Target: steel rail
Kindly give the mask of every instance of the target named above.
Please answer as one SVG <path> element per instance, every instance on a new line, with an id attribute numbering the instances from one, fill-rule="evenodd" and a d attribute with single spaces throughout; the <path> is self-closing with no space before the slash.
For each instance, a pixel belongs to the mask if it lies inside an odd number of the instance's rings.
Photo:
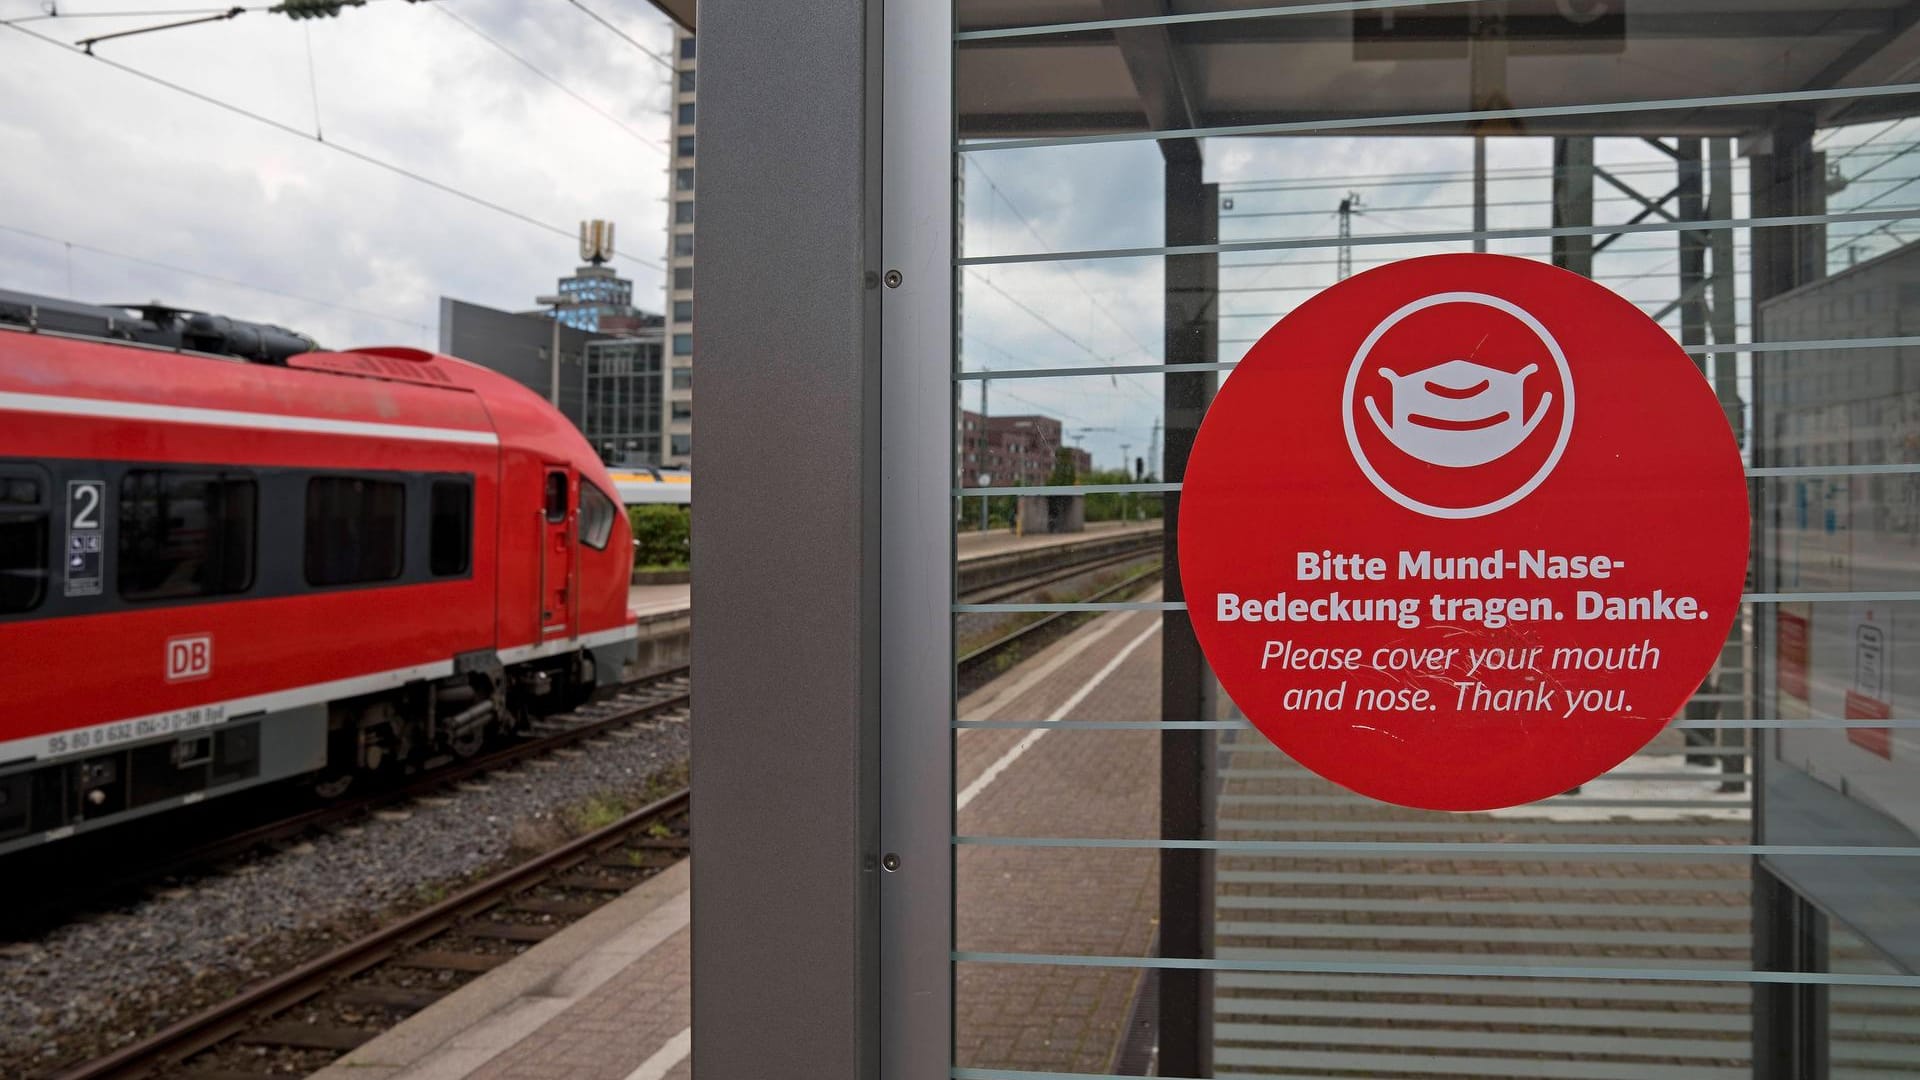
<path id="1" fill-rule="evenodd" d="M 988 660 L 1023 640 L 1058 621 L 1060 616 L 1085 613 L 1073 611 L 1049 612 L 1045 617 L 1024 625 L 986 644 L 969 651 L 956 659 L 956 677 L 963 683 Z M 1102 589 L 1080 602 L 1096 602 L 1129 588 L 1137 586 L 1157 573 L 1159 569 L 1157 565 Z M 1136 553 L 1134 559 L 1142 557 Z"/>
<path id="2" fill-rule="evenodd" d="M 1019 594 L 1112 566 L 1138 560 L 1146 554 L 1157 551 L 1161 543 L 1160 534 L 1150 534 L 1143 537 L 1143 543 L 1118 554 L 1099 556 L 1081 562 L 1064 564 L 1027 577 L 986 586 L 960 595 L 962 601 L 972 603 L 994 603 Z"/>
<path id="3" fill-rule="evenodd" d="M 102 1057 L 55 1075 L 54 1080 L 139 1080 L 209 1049 L 363 971 L 452 928 L 462 920 L 490 909 L 502 900 L 618 844 L 626 835 L 689 807 L 691 790 L 683 788 L 618 820 L 491 877 L 399 921 L 251 987 L 229 999 L 175 1023 L 149 1037 Z"/>

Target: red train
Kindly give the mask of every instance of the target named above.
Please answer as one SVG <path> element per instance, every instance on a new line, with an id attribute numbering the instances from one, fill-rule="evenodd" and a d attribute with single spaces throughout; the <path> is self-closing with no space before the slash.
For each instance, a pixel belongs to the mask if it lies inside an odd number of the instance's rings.
<path id="1" fill-rule="evenodd" d="M 478 749 L 490 735 L 575 703 L 618 679 L 634 648 L 635 625 L 627 610 L 632 541 L 609 474 L 576 429 L 539 397 L 501 375 L 449 357 L 401 347 L 326 353 L 290 331 L 158 308 L 131 312 L 0 293 L 0 781 L 0 852 L 302 774 L 330 792 L 360 773 Z"/>

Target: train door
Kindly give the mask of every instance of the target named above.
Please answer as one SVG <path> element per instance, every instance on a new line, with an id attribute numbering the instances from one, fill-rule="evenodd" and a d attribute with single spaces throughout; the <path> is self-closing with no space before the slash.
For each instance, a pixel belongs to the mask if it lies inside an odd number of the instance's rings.
<path id="1" fill-rule="evenodd" d="M 536 639 L 543 642 L 575 632 L 573 617 L 573 547 L 572 480 L 569 467 L 549 463 L 544 474 L 542 511 L 540 515 L 539 580 L 539 632 Z"/>

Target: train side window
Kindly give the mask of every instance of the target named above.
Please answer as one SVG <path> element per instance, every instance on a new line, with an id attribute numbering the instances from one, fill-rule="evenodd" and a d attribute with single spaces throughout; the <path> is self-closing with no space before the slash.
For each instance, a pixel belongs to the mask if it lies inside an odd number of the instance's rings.
<path id="1" fill-rule="evenodd" d="M 431 485 L 430 502 L 430 572 L 435 576 L 457 576 L 467 572 L 470 565 L 472 526 L 472 486 L 464 481 L 436 481 Z"/>
<path id="2" fill-rule="evenodd" d="M 563 471 L 549 471 L 546 475 L 544 500 L 546 520 L 551 524 L 565 521 L 567 513 L 567 477 Z"/>
<path id="3" fill-rule="evenodd" d="M 307 488 L 304 566 L 308 585 L 328 586 L 387 581 L 399 577 L 403 569 L 405 488 L 401 483 L 340 476 L 319 476 L 309 479 Z"/>
<path id="4" fill-rule="evenodd" d="M 580 539 L 585 545 L 596 550 L 605 550 L 612 530 L 616 510 L 613 502 L 594 485 L 583 480 L 580 487 Z"/>
<path id="5" fill-rule="evenodd" d="M 253 585 L 257 522 L 257 486 L 253 480 L 226 473 L 196 473 L 168 470 L 130 470 L 122 478 L 119 503 L 118 588 L 123 599 L 139 601 L 245 593 Z"/>
<path id="6" fill-rule="evenodd" d="M 44 599 L 48 574 L 47 538 L 49 518 L 40 481 L 34 478 L 0 475 L 0 614 L 14 614 L 35 610 Z"/>

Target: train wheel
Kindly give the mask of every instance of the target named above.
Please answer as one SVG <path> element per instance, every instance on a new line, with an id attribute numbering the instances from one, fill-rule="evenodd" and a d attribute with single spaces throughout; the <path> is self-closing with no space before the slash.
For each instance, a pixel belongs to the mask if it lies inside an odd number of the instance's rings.
<path id="1" fill-rule="evenodd" d="M 313 784 L 314 793 L 323 800 L 332 801 L 345 795 L 352 787 L 355 777 L 352 772 L 335 772 L 321 775 Z"/>
<path id="2" fill-rule="evenodd" d="M 464 759 L 471 758 L 480 752 L 486 744 L 488 732 L 488 725 L 482 725 L 473 729 L 466 734 L 448 741 L 448 747 L 455 756 Z"/>
<path id="3" fill-rule="evenodd" d="M 577 708 L 590 702 L 597 687 L 597 682 L 594 657 L 591 652 L 584 651 L 577 655 L 571 674 L 567 702 L 569 708 Z"/>

